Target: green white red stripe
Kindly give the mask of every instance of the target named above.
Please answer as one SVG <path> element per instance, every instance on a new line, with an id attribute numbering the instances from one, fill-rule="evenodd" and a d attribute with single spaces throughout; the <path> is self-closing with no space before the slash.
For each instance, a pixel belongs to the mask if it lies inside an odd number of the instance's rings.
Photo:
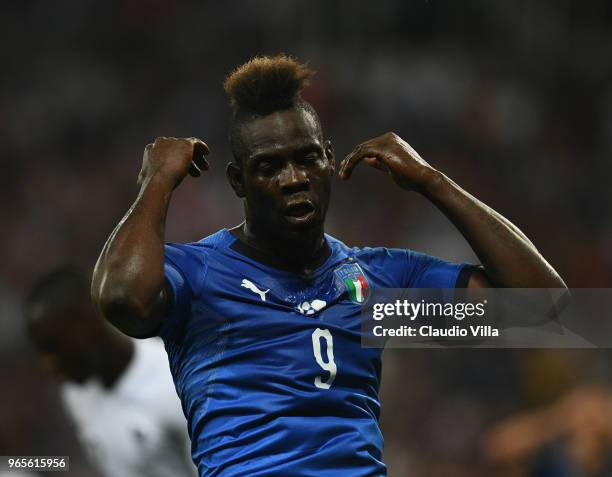
<path id="1" fill-rule="evenodd" d="M 348 277 L 345 281 L 351 300 L 360 303 L 364 302 L 367 297 L 368 293 L 368 286 L 366 281 L 363 275 L 359 275 L 354 279 Z"/>

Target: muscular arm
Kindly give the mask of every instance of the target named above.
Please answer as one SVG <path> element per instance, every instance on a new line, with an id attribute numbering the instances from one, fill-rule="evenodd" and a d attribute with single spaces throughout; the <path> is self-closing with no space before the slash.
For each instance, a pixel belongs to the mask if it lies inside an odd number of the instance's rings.
<path id="1" fill-rule="evenodd" d="M 394 133 L 388 133 L 357 146 L 343 161 L 340 168 L 340 178 L 348 179 L 353 169 L 360 161 L 389 174 L 396 184 L 406 190 L 414 190 L 421 193 L 436 205 L 456 226 L 470 244 L 484 267 L 484 273 L 480 271 L 473 274 L 469 282 L 468 287 L 481 287 L 492 286 L 510 288 L 567 288 L 561 278 L 542 256 L 531 242 L 515 225 L 498 213 L 468 193 L 447 177 L 427 164 L 411 146 Z"/>
<path id="2" fill-rule="evenodd" d="M 154 145 L 148 145 L 145 151 L 142 170 L 139 177 L 140 191 L 136 200 L 108 238 L 95 267 L 92 280 L 92 298 L 107 319 L 123 332 L 133 337 L 147 337 L 155 333 L 160 326 L 168 304 L 168 296 L 165 287 L 164 268 L 164 239 L 165 219 L 172 192 L 189 171 L 195 150 L 209 151 L 205 144 L 195 139 L 158 138 Z M 201 159 L 200 167 L 207 168 L 207 162 Z"/>
<path id="3" fill-rule="evenodd" d="M 471 195 L 442 173 L 433 171 L 425 183 L 422 193 L 448 217 L 467 240 L 483 265 L 487 281 L 494 286 L 506 288 L 565 288 L 565 283 L 553 268 L 538 251 L 531 241 L 513 224 L 506 218 Z M 474 273 L 468 286 L 472 287 L 484 284 L 481 277 Z"/>

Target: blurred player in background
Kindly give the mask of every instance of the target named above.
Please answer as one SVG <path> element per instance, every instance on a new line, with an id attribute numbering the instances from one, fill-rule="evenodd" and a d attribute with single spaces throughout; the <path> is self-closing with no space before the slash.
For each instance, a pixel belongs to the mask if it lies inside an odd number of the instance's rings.
<path id="1" fill-rule="evenodd" d="M 159 138 L 146 147 L 139 180 L 140 192 L 136 201 L 108 239 L 94 271 L 91 294 L 109 320 L 125 333 L 138 337 L 160 335 L 165 342 L 175 383 L 188 417 L 194 459 L 202 476 L 284 476 L 307 475 L 334 476 L 375 476 L 387 474 L 382 459 L 383 440 L 378 424 L 381 350 L 360 347 L 360 310 L 372 287 L 406 288 L 503 287 L 565 287 L 564 282 L 519 229 L 425 162 L 407 143 L 392 132 L 363 143 L 340 163 L 340 179 L 348 179 L 356 166 L 362 162 L 389 175 L 398 187 L 423 194 L 454 222 L 482 261 L 483 268 L 454 264 L 406 249 L 352 248 L 323 232 L 336 165 L 332 145 L 324 137 L 317 113 L 299 94 L 313 73 L 290 57 L 258 57 L 236 69 L 224 82 L 232 108 L 230 140 L 234 158 L 227 168 L 227 180 L 244 205 L 245 221 L 231 230 L 224 229 L 194 244 L 164 244 L 165 217 L 173 191 L 189 173 L 195 175 L 209 166 L 202 155 L 209 148 L 198 139 Z M 363 190 L 362 201 L 368 201 L 368 191 Z"/>
<path id="2" fill-rule="evenodd" d="M 45 369 L 61 383 L 61 397 L 67 411 L 74 421 L 78 436 L 97 468 L 109 477 L 164 477 L 197 475 L 189 454 L 189 441 L 185 419 L 173 385 L 163 344 L 157 339 L 135 341 L 120 333 L 106 322 L 91 304 L 88 278 L 69 266 L 64 266 L 42 276 L 34 286 L 25 307 L 28 331 Z"/>
<path id="3" fill-rule="evenodd" d="M 530 476 L 549 475 L 557 477 L 607 477 L 612 475 L 612 459 L 610 453 L 612 446 L 612 393 L 607 386 L 594 384 L 580 386 L 550 405 L 517 413 L 495 424 L 482 438 L 483 455 L 488 462 L 496 465 L 513 464 L 532 469 Z"/>

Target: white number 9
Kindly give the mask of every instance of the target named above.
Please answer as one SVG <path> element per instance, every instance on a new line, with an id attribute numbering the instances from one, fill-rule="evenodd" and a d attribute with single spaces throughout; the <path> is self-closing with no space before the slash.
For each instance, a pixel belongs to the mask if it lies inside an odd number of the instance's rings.
<path id="1" fill-rule="evenodd" d="M 335 378 L 337 373 L 337 367 L 334 361 L 333 346 L 333 338 L 329 330 L 317 328 L 312 334 L 313 351 L 317 363 L 320 367 L 329 372 L 329 378 L 324 382 L 319 375 L 314 380 L 315 387 L 323 389 L 329 389 Z M 327 354 L 328 362 L 323 361 L 320 338 L 324 338 L 326 342 Z"/>

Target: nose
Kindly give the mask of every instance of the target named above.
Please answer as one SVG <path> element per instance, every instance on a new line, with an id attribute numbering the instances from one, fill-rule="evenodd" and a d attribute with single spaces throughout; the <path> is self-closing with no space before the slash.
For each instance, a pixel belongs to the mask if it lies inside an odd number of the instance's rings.
<path id="1" fill-rule="evenodd" d="M 308 175 L 304 169 L 291 161 L 289 160 L 280 177 L 280 188 L 285 192 L 294 192 L 307 189 L 309 184 Z"/>

